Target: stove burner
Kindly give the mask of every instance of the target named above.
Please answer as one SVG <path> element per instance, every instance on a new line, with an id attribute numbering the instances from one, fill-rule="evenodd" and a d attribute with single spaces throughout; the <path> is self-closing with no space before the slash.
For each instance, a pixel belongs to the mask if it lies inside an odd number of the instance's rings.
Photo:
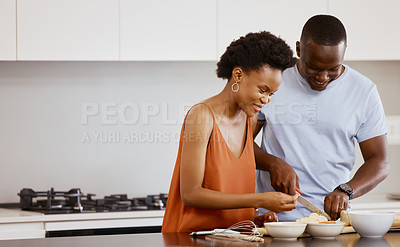
<path id="1" fill-rule="evenodd" d="M 102 199 L 94 199 L 95 194 L 83 194 L 79 188 L 75 188 L 65 192 L 54 191 L 53 187 L 50 191 L 42 192 L 36 192 L 29 188 L 24 188 L 18 194 L 20 197 L 20 208 L 24 210 L 42 212 L 46 214 L 69 213 L 102 212 L 130 211 L 139 210 L 165 210 L 168 194 L 150 195 L 146 197 L 129 199 L 126 194 L 117 194 L 106 196 Z"/>

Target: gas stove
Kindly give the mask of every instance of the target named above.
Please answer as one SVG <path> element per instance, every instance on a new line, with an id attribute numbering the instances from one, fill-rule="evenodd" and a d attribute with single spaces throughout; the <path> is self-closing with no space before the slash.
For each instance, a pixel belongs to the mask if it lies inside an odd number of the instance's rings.
<path id="1" fill-rule="evenodd" d="M 46 214 L 86 213 L 105 212 L 137 211 L 140 210 L 164 210 L 167 202 L 168 194 L 161 193 L 156 195 L 149 195 L 145 197 L 132 198 L 128 198 L 127 194 L 115 194 L 107 196 L 103 198 L 95 198 L 96 195 L 91 193 L 85 194 L 78 188 L 74 188 L 67 191 L 56 191 L 52 188 L 47 191 L 35 191 L 29 188 L 23 188 L 18 194 L 20 198 L 19 207 L 23 210 L 39 212 Z"/>

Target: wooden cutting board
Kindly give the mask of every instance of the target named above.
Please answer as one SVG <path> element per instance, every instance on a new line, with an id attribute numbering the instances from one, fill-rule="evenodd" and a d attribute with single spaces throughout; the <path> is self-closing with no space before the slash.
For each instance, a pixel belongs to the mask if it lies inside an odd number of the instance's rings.
<path id="1" fill-rule="evenodd" d="M 351 226 L 345 226 L 341 233 L 341 234 L 350 233 L 355 233 L 356 232 L 354 228 Z"/>

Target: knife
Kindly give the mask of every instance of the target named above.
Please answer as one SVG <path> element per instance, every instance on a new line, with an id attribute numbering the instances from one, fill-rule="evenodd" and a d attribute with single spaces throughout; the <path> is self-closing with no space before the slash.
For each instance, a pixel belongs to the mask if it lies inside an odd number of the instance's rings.
<path id="1" fill-rule="evenodd" d="M 332 220 L 330 216 L 322 210 L 304 198 L 302 195 L 298 194 L 298 198 L 297 199 L 299 203 L 300 203 L 307 208 L 313 212 L 319 215 L 325 216 L 330 222 Z"/>

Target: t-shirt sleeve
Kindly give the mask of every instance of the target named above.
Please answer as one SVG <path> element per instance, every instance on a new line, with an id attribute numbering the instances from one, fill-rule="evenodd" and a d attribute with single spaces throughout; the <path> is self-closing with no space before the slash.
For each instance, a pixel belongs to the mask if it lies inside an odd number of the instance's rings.
<path id="1" fill-rule="evenodd" d="M 357 132 L 356 137 L 359 143 L 372 138 L 375 137 L 386 134 L 388 132 L 385 115 L 382 103 L 380 97 L 376 88 L 376 86 L 374 86 L 371 93 L 367 99 L 366 106 L 364 121 Z"/>

